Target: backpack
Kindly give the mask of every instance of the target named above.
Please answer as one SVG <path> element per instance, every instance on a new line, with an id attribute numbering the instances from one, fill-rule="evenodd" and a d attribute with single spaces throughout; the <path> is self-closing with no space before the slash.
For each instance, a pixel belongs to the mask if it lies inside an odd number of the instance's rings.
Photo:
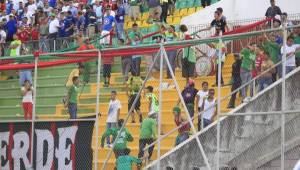
<path id="1" fill-rule="evenodd" d="M 130 86 L 132 91 L 137 92 L 138 92 L 141 86 L 141 84 L 140 77 L 131 77 L 130 80 Z"/>

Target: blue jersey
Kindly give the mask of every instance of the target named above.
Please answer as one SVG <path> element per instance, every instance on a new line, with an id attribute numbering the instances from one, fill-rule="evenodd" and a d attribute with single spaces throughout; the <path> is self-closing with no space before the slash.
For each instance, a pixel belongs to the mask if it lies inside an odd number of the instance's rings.
<path id="1" fill-rule="evenodd" d="M 103 30 L 108 31 L 110 31 L 113 27 L 113 23 L 115 20 L 116 19 L 112 16 L 105 16 L 103 20 Z"/>

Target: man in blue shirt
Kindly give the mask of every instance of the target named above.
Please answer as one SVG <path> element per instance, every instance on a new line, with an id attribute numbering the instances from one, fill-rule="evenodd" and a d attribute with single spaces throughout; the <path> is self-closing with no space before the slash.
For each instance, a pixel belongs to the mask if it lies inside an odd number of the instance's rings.
<path id="1" fill-rule="evenodd" d="M 96 14 L 90 6 L 87 7 L 87 12 L 85 14 L 85 28 L 87 28 L 87 33 L 89 38 L 92 38 L 94 36 L 95 32 L 99 32 L 98 31 L 95 25 L 97 18 L 96 19 Z"/>
<path id="2" fill-rule="evenodd" d="M 9 0 L 6 4 L 6 13 L 8 16 L 11 12 L 13 8 L 13 5 L 12 0 Z"/>
<path id="3" fill-rule="evenodd" d="M 68 37 L 72 35 L 73 35 L 74 31 L 74 27 L 76 23 L 75 19 L 72 15 L 72 13 L 73 12 L 69 11 L 68 10 L 66 18 L 64 20 L 64 28 L 65 36 Z"/>
<path id="4" fill-rule="evenodd" d="M 102 29 L 101 36 L 105 36 L 107 37 L 105 37 L 100 40 L 100 44 L 111 44 L 111 35 L 108 35 L 112 30 L 113 32 L 115 22 L 115 18 L 111 15 L 110 14 L 111 10 L 109 5 L 106 9 L 106 15 L 103 19 L 103 25 Z M 107 34 L 108 36 L 106 36 Z"/>
<path id="5" fill-rule="evenodd" d="M 116 14 L 116 18 L 115 16 L 116 22 L 117 35 L 118 39 L 123 39 L 124 37 L 123 38 L 124 28 L 124 23 L 125 9 L 122 3 L 123 2 L 118 1 L 117 4 L 118 10 L 117 8 Z"/>
<path id="6" fill-rule="evenodd" d="M 17 31 L 17 22 L 12 14 L 10 15 L 9 16 L 9 20 L 6 24 L 7 34 L 7 41 L 13 41 L 13 36 Z"/>

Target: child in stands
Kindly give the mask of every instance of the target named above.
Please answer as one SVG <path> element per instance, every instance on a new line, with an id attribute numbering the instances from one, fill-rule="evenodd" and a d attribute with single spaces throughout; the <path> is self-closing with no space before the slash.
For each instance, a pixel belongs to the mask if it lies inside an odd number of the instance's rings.
<path id="1" fill-rule="evenodd" d="M 22 94 L 23 98 L 22 101 L 24 113 L 24 118 L 25 120 L 29 120 L 32 119 L 33 100 L 33 96 L 34 94 L 32 86 L 29 80 L 25 80 L 24 83 L 23 87 L 21 89 Z"/>

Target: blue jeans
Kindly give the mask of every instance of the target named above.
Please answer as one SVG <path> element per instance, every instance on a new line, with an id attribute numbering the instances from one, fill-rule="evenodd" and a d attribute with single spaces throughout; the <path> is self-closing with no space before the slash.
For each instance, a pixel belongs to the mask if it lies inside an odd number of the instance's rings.
<path id="1" fill-rule="evenodd" d="M 30 84 L 32 84 L 32 74 L 31 70 L 20 70 L 19 73 L 19 82 L 20 86 L 23 86 L 25 80 L 29 80 Z"/>
<path id="2" fill-rule="evenodd" d="M 170 63 L 172 70 L 175 76 L 175 69 L 176 65 L 175 60 L 176 60 L 177 50 L 173 50 L 175 51 L 168 51 L 167 53 L 168 59 Z M 167 76 L 170 80 L 171 78 L 171 74 L 169 68 L 167 68 Z"/>
<path id="3" fill-rule="evenodd" d="M 273 82 L 271 77 L 261 77 L 261 79 L 260 77 L 258 81 L 259 85 L 259 91 L 261 91 L 265 88 L 272 84 Z"/>
<path id="4" fill-rule="evenodd" d="M 141 57 L 136 57 L 138 58 L 132 58 L 132 63 L 131 70 L 132 74 L 134 74 L 136 76 L 140 76 L 140 69 L 141 61 Z"/>
<path id="5" fill-rule="evenodd" d="M 287 74 L 294 70 L 296 68 L 293 66 L 286 66 L 286 74 Z"/>
<path id="6" fill-rule="evenodd" d="M 124 23 L 123 22 L 121 23 L 116 23 L 117 35 L 117 36 L 120 40 L 122 38 L 123 40 L 124 27 Z"/>
<path id="7" fill-rule="evenodd" d="M 107 122 L 106 125 L 106 129 L 110 129 L 115 128 L 117 127 L 117 123 L 109 122 Z M 111 138 L 109 136 L 106 138 L 107 144 L 109 144 L 113 143 L 113 141 L 109 139 Z"/>
<path id="8" fill-rule="evenodd" d="M 240 72 L 241 76 L 242 84 L 243 85 L 250 82 L 252 77 L 251 72 L 243 69 L 241 69 L 241 74 Z M 250 85 L 248 85 L 243 88 L 242 89 L 242 95 L 243 99 L 247 97 L 247 93 L 248 87 Z M 252 97 L 253 93 L 253 86 L 251 82 L 250 87 L 250 94 Z"/>
<path id="9" fill-rule="evenodd" d="M 77 117 L 77 103 L 69 103 L 68 106 L 68 108 L 71 120 L 72 119 L 76 119 Z"/>
<path id="10" fill-rule="evenodd" d="M 183 142 L 189 138 L 189 133 L 188 132 L 184 132 L 184 133 L 178 135 L 176 138 L 175 146 L 176 146 Z"/>
<path id="11" fill-rule="evenodd" d="M 204 119 L 203 117 L 203 126 L 204 128 L 213 122 L 210 121 L 212 120 L 206 119 Z"/>

